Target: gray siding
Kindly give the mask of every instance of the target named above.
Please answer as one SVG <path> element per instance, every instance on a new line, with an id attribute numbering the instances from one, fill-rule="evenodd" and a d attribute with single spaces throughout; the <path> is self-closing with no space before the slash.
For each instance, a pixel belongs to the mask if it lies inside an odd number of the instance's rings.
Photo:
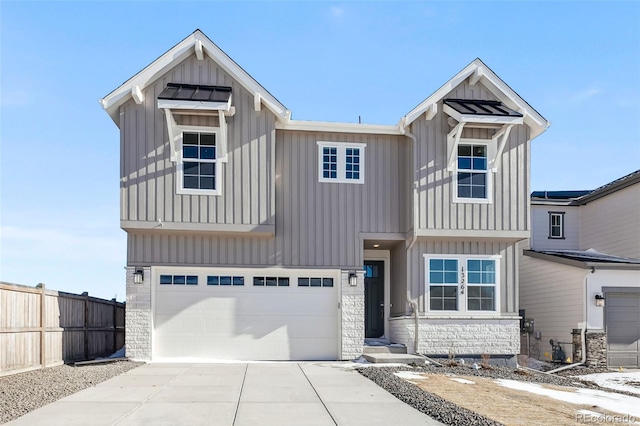
<path id="1" fill-rule="evenodd" d="M 144 91 L 145 99 L 141 106 L 130 100 L 121 107 L 120 123 L 121 135 L 121 220 L 184 223 L 249 224 L 273 224 L 275 209 L 274 186 L 275 116 L 264 108 L 258 112 L 254 111 L 254 97 L 228 75 L 209 58 L 199 61 L 192 55 L 156 81 Z M 170 161 L 168 138 L 164 113 L 157 108 L 157 96 L 169 82 L 229 86 L 233 88 L 232 103 L 236 109 L 235 117 L 227 117 L 229 162 L 216 167 L 222 178 L 218 182 L 222 189 L 222 196 L 208 196 L 176 194 L 176 164 Z M 217 123 L 217 118 L 188 116 L 179 118 L 186 124 L 210 125 Z"/>
<path id="2" fill-rule="evenodd" d="M 390 315 L 393 316 L 404 315 L 411 312 L 411 310 L 407 303 L 407 253 L 404 241 L 394 245 L 390 251 L 391 262 L 390 277 L 391 281 L 390 286 L 390 304 L 391 302 Z"/>
<path id="3" fill-rule="evenodd" d="M 447 135 L 452 129 L 447 122 L 449 116 L 442 111 L 442 102 L 438 106 L 438 114 L 428 122 L 422 116 L 412 124 L 411 131 L 417 138 L 417 179 L 418 197 L 416 209 L 416 225 L 420 229 L 471 230 L 529 231 L 529 215 L 528 211 L 530 187 L 529 167 L 530 157 L 530 145 L 527 125 L 514 125 L 500 160 L 497 174 L 489 172 L 489 176 L 493 181 L 493 201 L 489 204 L 453 203 L 453 173 L 447 171 Z M 472 87 L 465 82 L 448 94 L 445 98 L 488 99 L 495 99 L 491 93 L 479 83 Z M 490 136 L 487 129 L 465 129 L 464 137 L 474 138 Z"/>
<path id="4" fill-rule="evenodd" d="M 571 331 L 584 321 L 584 296 L 585 276 L 589 271 L 549 261 L 537 259 L 527 256 L 521 256 L 520 273 L 520 308 L 525 310 L 526 317 L 534 320 L 534 328 L 542 333 L 541 341 L 536 341 L 531 335 L 531 355 L 544 360 L 544 352 L 552 353 L 549 339 L 562 342 L 572 342 Z M 566 353 L 571 354 L 571 345 L 562 345 Z M 539 343 L 539 351 L 536 351 L 535 343 Z M 528 354 L 527 348 L 523 348 L 523 353 Z"/>
<path id="5" fill-rule="evenodd" d="M 518 281 L 518 254 L 520 250 L 518 243 L 509 243 L 501 241 L 472 241 L 436 240 L 420 238 L 414 245 L 408 254 L 409 269 L 408 286 L 412 298 L 418 298 L 420 311 L 425 313 L 426 299 L 425 262 L 424 255 L 438 254 L 481 255 L 500 255 L 500 300 L 499 304 L 501 313 L 518 313 L 518 295 L 516 290 Z"/>
<path id="6" fill-rule="evenodd" d="M 580 243 L 582 249 L 592 248 L 605 253 L 626 257 L 640 258 L 640 184 L 635 184 L 580 207 L 582 225 L 580 235 Z"/>
<path id="7" fill-rule="evenodd" d="M 408 198 L 411 188 L 402 166 L 409 160 L 410 145 L 408 138 L 397 136 L 355 135 L 279 131 L 276 146 L 275 196 L 276 202 L 276 238 L 227 237 L 203 234 L 161 234 L 149 232 L 129 232 L 129 264 L 263 266 L 276 265 L 286 267 L 330 267 L 359 268 L 363 263 L 360 233 L 405 233 L 408 229 L 407 222 Z M 365 151 L 365 184 L 318 183 L 318 141 L 356 142 L 367 144 Z"/>
<path id="8" fill-rule="evenodd" d="M 531 241 L 531 248 L 538 250 L 551 250 L 580 249 L 579 235 L 581 215 L 580 207 L 572 206 L 561 206 L 535 205 L 531 207 L 532 232 Z M 555 239 L 549 238 L 549 212 L 564 212 L 564 239 Z"/>

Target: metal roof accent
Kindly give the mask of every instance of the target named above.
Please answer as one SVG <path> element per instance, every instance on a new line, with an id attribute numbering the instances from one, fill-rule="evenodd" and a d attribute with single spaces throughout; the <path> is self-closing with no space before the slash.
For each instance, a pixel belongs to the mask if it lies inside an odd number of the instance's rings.
<path id="1" fill-rule="evenodd" d="M 184 84 L 168 83 L 165 89 L 158 95 L 158 99 L 171 100 L 177 100 L 201 102 L 228 102 L 232 93 L 232 88 L 225 86 L 214 86 L 200 85 Z"/>
<path id="2" fill-rule="evenodd" d="M 444 99 L 443 102 L 461 114 L 470 115 L 500 116 L 517 117 L 523 117 L 523 114 L 522 114 L 504 106 L 501 101 L 487 100 L 450 99 Z"/>

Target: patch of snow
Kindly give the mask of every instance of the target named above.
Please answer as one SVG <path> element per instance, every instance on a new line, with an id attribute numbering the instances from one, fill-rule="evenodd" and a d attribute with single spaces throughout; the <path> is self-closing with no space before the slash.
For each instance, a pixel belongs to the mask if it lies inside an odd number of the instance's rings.
<path id="1" fill-rule="evenodd" d="M 524 366 L 533 369 L 538 370 L 542 370 L 549 367 L 550 364 L 544 361 L 541 361 L 537 359 L 530 357 L 529 357 L 523 365 Z"/>
<path id="2" fill-rule="evenodd" d="M 464 384 L 476 384 L 475 382 L 468 380 L 460 378 L 451 378 L 450 380 L 458 382 Z"/>
<path id="3" fill-rule="evenodd" d="M 404 346 L 406 345 L 397 343 L 393 343 L 387 346 L 392 347 L 406 347 Z"/>
<path id="4" fill-rule="evenodd" d="M 640 371 L 634 371 L 630 372 L 618 372 L 602 373 L 577 376 L 580 380 L 590 381 L 602 387 L 635 393 L 640 395 Z"/>
<path id="5" fill-rule="evenodd" d="M 411 381 L 412 380 L 424 380 L 427 378 L 419 374 L 409 371 L 401 371 L 399 372 L 395 372 L 393 373 L 394 375 L 403 379 Z"/>
<path id="6" fill-rule="evenodd" d="M 546 388 L 536 383 L 523 382 L 512 380 L 498 379 L 494 381 L 501 386 L 533 393 L 538 395 L 547 396 L 557 400 L 574 404 L 589 405 L 599 407 L 607 410 L 640 418 L 640 398 L 633 397 L 610 392 L 588 389 L 567 388 L 567 391 Z"/>

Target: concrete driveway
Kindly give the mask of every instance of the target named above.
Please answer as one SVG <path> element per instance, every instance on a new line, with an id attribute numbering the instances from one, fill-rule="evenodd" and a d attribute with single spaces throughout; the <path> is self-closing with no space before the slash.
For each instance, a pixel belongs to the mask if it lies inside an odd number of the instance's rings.
<path id="1" fill-rule="evenodd" d="M 280 426 L 327 425 L 365 425 L 369 426 L 402 424 L 404 426 L 441 424 L 400 401 L 355 371 L 343 368 L 340 363 L 306 363 L 284 362 L 278 363 L 189 364 L 148 364 L 135 369 L 36 410 L 8 424 L 13 425 L 211 425 L 276 425 Z"/>

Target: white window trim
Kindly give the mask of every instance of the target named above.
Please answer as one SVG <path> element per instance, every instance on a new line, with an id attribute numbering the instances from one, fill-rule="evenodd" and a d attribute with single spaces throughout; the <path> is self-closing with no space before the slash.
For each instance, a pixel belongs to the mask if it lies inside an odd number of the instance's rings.
<path id="1" fill-rule="evenodd" d="M 468 255 L 458 254 L 454 255 L 446 254 L 424 254 L 425 288 L 425 312 L 432 314 L 441 314 L 449 316 L 469 316 L 470 314 L 474 316 L 494 316 L 500 312 L 500 286 L 501 270 L 500 262 L 502 255 Z M 465 291 L 469 284 L 466 278 L 468 272 L 466 268 L 467 260 L 491 260 L 495 261 L 496 278 L 495 287 L 495 296 L 494 305 L 495 309 L 491 311 L 476 311 L 467 309 L 468 301 L 468 293 L 466 290 L 463 296 L 460 292 L 461 267 L 465 266 L 465 281 L 464 283 Z M 429 271 L 429 259 L 454 259 L 458 260 L 458 277 L 459 281 L 457 286 L 458 304 L 458 310 L 430 310 L 430 294 Z"/>
<path id="2" fill-rule="evenodd" d="M 548 238 L 551 239 L 565 239 L 564 222 L 564 217 L 565 213 L 563 212 L 549 212 L 549 233 Z M 559 227 L 560 229 L 560 235 L 558 236 L 553 236 L 552 233 L 553 226 L 552 223 L 552 218 L 557 215 L 560 219 Z"/>
<path id="3" fill-rule="evenodd" d="M 365 176 L 365 153 L 366 143 L 329 142 L 327 141 L 318 141 L 318 181 L 325 183 L 341 183 L 364 184 Z M 337 148 L 337 178 L 323 178 L 323 154 L 322 152 L 324 147 L 330 147 Z M 360 171 L 359 169 L 360 179 L 346 179 L 346 148 L 356 148 L 360 150 L 359 159 Z"/>
<path id="4" fill-rule="evenodd" d="M 222 164 L 226 162 L 226 158 L 217 158 L 219 152 L 219 147 L 220 127 L 190 126 L 176 126 L 175 128 L 177 133 L 176 138 L 177 163 L 176 166 L 177 175 L 176 184 L 176 193 L 186 195 L 221 195 L 222 177 Z M 212 190 L 202 189 L 185 189 L 183 185 L 184 183 L 184 170 L 183 147 L 183 134 L 186 132 L 201 133 L 214 133 L 216 136 L 216 157 L 215 161 L 207 161 L 215 164 L 215 183 L 216 189 Z"/>
<path id="5" fill-rule="evenodd" d="M 453 203 L 492 204 L 493 196 L 493 176 L 496 171 L 489 168 L 489 161 L 494 157 L 495 145 L 491 140 L 481 139 L 476 139 L 460 138 L 458 143 L 455 146 L 456 152 L 454 157 L 455 161 L 453 172 L 452 187 L 453 194 L 452 195 Z M 467 198 L 458 196 L 458 172 L 473 172 L 475 171 L 466 169 L 462 170 L 458 169 L 458 158 L 457 149 L 459 145 L 482 145 L 486 147 L 486 152 L 487 168 L 484 173 L 486 174 L 486 198 Z"/>

